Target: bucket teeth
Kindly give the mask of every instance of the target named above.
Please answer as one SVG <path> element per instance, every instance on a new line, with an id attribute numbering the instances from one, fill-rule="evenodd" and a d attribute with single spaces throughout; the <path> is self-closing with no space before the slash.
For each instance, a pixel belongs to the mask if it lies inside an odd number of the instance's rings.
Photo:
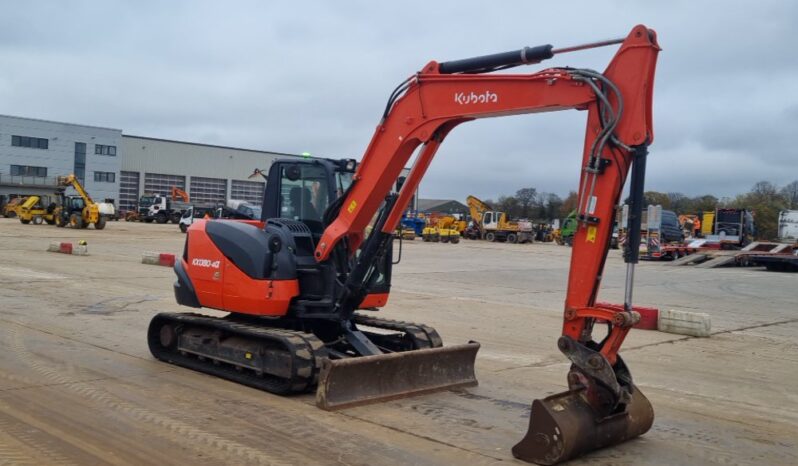
<path id="1" fill-rule="evenodd" d="M 333 410 L 394 399 L 403 398 L 436 391 L 478 385 L 474 370 L 475 358 L 480 345 L 474 341 L 467 344 L 391 353 L 381 355 L 332 360 L 325 360 L 321 371 L 317 393 L 317 406 L 326 410 Z"/>
<path id="2" fill-rule="evenodd" d="M 602 418 L 585 399 L 584 389 L 572 390 L 553 395 L 541 400 L 534 400 L 531 411 L 529 429 L 526 435 L 512 450 L 513 456 L 522 460 L 543 465 L 553 465 L 582 455 L 591 451 L 623 442 L 643 434 L 651 427 L 654 417 L 653 408 L 648 400 L 636 386 L 630 385 L 630 402 L 616 413 Z"/>

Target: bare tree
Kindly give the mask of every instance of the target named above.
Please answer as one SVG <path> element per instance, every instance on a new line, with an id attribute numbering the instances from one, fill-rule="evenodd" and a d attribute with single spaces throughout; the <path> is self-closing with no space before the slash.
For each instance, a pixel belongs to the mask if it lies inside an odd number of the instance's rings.
<path id="1" fill-rule="evenodd" d="M 500 196 L 495 204 L 498 210 L 506 213 L 509 217 L 513 218 L 518 216 L 521 211 L 521 207 L 519 201 L 516 197 L 512 196 Z"/>
<path id="2" fill-rule="evenodd" d="M 563 202 L 559 210 L 559 218 L 564 218 L 568 216 L 570 212 L 576 209 L 578 200 L 578 195 L 576 191 L 570 191 L 568 195 Z"/>
<path id="3" fill-rule="evenodd" d="M 798 179 L 788 184 L 781 189 L 780 194 L 786 199 L 787 203 L 789 209 L 798 209 Z"/>
<path id="4" fill-rule="evenodd" d="M 763 197 L 773 197 L 777 195 L 778 190 L 775 184 L 768 181 L 760 181 L 755 184 L 751 190 L 751 193 Z"/>
<path id="5" fill-rule="evenodd" d="M 515 197 L 517 200 L 521 210 L 520 215 L 525 218 L 529 217 L 531 213 L 530 210 L 536 199 L 537 193 L 536 188 L 525 188 L 519 189 L 516 193 Z"/>

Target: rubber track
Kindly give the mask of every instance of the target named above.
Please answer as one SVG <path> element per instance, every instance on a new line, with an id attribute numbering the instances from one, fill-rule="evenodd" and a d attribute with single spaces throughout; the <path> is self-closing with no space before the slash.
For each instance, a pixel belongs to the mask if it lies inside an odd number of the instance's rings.
<path id="1" fill-rule="evenodd" d="M 410 322 L 374 317 L 356 313 L 353 320 L 357 324 L 390 330 L 403 332 L 409 335 L 416 344 L 418 349 L 427 348 L 435 348 L 443 346 L 442 340 L 437 331 L 427 325 Z"/>
<path id="2" fill-rule="evenodd" d="M 322 341 L 313 335 L 304 332 L 252 325 L 230 319 L 220 318 L 190 313 L 160 313 L 153 318 L 148 333 L 148 342 L 152 353 L 157 359 L 281 395 L 306 392 L 317 384 L 321 362 L 327 355 Z M 199 327 L 217 330 L 228 336 L 234 335 L 252 340 L 267 341 L 285 349 L 291 356 L 291 378 L 285 379 L 267 374 L 259 376 L 249 369 L 237 370 L 234 366 L 224 363 L 215 364 L 211 355 L 201 360 L 194 355 L 182 354 L 176 349 L 166 349 L 160 343 L 158 330 L 166 322 L 172 323 L 177 330 L 180 326 Z"/>

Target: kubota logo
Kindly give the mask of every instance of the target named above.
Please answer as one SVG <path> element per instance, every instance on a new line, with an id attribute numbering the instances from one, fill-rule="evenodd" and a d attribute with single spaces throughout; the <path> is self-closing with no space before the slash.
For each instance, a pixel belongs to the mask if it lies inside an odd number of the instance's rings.
<path id="1" fill-rule="evenodd" d="M 192 265 L 195 266 L 201 267 L 218 269 L 220 266 L 220 260 L 213 261 L 205 259 L 196 258 L 192 260 Z"/>
<path id="2" fill-rule="evenodd" d="M 498 103 L 498 95 L 494 93 L 489 91 L 484 91 L 486 92 L 478 94 L 474 92 L 471 92 L 467 94 L 463 92 L 459 92 L 454 94 L 454 98 L 455 102 L 461 105 L 473 104 L 480 103 Z"/>

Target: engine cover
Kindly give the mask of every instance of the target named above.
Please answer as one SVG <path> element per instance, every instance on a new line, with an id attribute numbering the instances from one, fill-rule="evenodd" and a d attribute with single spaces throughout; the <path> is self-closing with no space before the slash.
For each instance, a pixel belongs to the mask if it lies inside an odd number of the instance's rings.
<path id="1" fill-rule="evenodd" d="M 282 227 L 262 229 L 260 222 L 226 221 L 210 221 L 202 220 L 194 223 L 188 230 L 184 254 L 176 271 L 178 279 L 174 286 L 178 303 L 190 306 L 208 307 L 224 311 L 257 315 L 284 316 L 288 311 L 292 299 L 300 294 L 295 255 L 296 247 L 291 234 Z"/>

